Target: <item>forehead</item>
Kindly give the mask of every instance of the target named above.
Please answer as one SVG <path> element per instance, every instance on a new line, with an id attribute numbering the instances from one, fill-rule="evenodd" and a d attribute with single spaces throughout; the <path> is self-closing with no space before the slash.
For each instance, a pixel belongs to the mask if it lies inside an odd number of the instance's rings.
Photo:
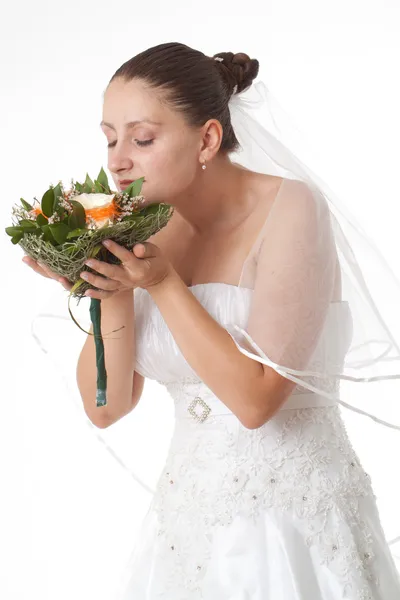
<path id="1" fill-rule="evenodd" d="M 156 90 L 148 88 L 140 80 L 134 80 L 126 82 L 120 78 L 118 78 L 110 83 L 104 94 L 103 111 L 103 118 L 100 125 L 115 128 L 122 125 L 126 128 L 132 128 L 139 122 L 149 123 L 155 125 L 160 125 L 163 121 L 174 117 L 174 113 L 162 102 L 160 97 Z"/>

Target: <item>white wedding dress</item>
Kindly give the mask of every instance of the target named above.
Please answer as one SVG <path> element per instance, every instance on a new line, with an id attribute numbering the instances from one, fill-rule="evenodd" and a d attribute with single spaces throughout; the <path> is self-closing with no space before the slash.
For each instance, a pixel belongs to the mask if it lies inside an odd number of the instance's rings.
<path id="1" fill-rule="evenodd" d="M 262 427 L 254 430 L 246 429 L 237 418 L 196 375 L 181 353 L 156 304 L 146 290 L 139 288 L 134 291 L 135 304 L 137 371 L 165 385 L 174 400 L 176 421 L 166 463 L 119 589 L 118 600 L 364 600 L 400 600 L 400 579 L 382 529 L 370 480 L 348 438 L 338 404 L 299 385 L 279 412 Z M 212 317 L 233 334 L 232 323 L 245 328 L 253 289 L 221 283 L 197 284 L 189 288 Z M 351 316 L 347 302 L 333 302 L 313 360 L 322 360 L 329 340 L 340 362 L 348 347 L 351 331 Z"/>

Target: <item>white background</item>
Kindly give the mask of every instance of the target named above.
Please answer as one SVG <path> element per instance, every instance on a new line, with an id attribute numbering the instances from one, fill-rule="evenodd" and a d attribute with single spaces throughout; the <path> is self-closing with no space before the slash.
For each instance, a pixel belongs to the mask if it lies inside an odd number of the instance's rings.
<path id="1" fill-rule="evenodd" d="M 166 41 L 180 41 L 211 55 L 222 51 L 245 52 L 260 61 L 260 76 L 306 137 L 309 165 L 338 192 L 352 190 L 350 207 L 376 242 L 399 278 L 400 270 L 399 113 L 400 8 L 396 0 L 268 0 L 222 3 L 185 0 L 137 2 L 117 0 L 113 2 L 27 0 L 4 6 L 0 13 L 1 89 L 0 97 L 2 193 L 0 208 L 2 229 L 11 224 L 11 207 L 22 196 L 29 202 L 58 181 L 83 180 L 88 172 L 94 178 L 102 166 L 107 167 L 106 140 L 98 125 L 102 117 L 102 94 L 115 71 L 124 62 L 143 49 Z M 0 239 L 2 262 L 1 312 L 2 386 L 0 424 L 0 597 L 6 600 L 109 600 L 134 541 L 134 537 L 150 498 L 94 437 L 101 433 L 143 477 L 159 468 L 172 428 L 172 401 L 158 384 L 149 381 L 137 410 L 105 432 L 89 427 L 75 387 L 74 368 L 86 336 L 68 318 L 66 293 L 57 283 L 41 278 L 20 261 L 24 253 L 4 232 Z M 34 315 L 64 307 L 64 321 L 36 321 L 51 348 L 59 350 L 69 387 L 29 334 Z M 378 445 L 370 450 L 369 460 L 383 471 L 391 465 L 381 464 Z M 148 429 L 135 429 L 135 418 L 141 410 Z M 87 318 L 88 303 L 81 309 L 81 323 Z"/>

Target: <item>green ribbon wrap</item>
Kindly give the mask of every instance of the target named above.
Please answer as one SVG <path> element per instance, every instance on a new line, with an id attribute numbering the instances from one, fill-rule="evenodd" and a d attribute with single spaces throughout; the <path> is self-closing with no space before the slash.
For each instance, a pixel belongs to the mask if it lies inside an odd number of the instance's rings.
<path id="1" fill-rule="evenodd" d="M 101 299 L 91 298 L 90 309 L 90 315 L 93 328 L 93 333 L 82 328 L 73 315 L 70 306 L 70 299 L 77 288 L 86 283 L 83 279 L 79 279 L 70 291 L 68 302 L 68 309 L 71 317 L 77 326 L 84 332 L 94 337 L 96 361 L 97 373 L 96 406 L 99 407 L 107 405 L 107 374 L 105 364 L 105 357 L 103 336 L 101 330 Z M 111 332 L 112 333 L 118 332 L 126 326 L 123 326 Z"/>
<path id="2" fill-rule="evenodd" d="M 91 298 L 90 311 L 91 321 L 93 325 L 93 329 L 96 355 L 97 377 L 96 406 L 105 406 L 107 403 L 107 397 L 106 393 L 107 387 L 107 374 L 105 366 L 105 361 L 104 344 L 101 332 L 101 299 Z"/>

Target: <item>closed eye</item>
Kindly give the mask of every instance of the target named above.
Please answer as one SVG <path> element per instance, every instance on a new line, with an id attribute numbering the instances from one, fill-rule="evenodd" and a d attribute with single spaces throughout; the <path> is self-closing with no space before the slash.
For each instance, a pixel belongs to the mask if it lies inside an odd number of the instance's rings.
<path id="1" fill-rule="evenodd" d="M 139 140 L 135 140 L 136 143 L 140 146 L 146 146 L 152 144 L 154 140 L 152 139 L 148 140 L 144 140 L 144 141 Z M 115 147 L 115 146 L 117 142 L 116 141 L 111 143 L 110 143 L 106 146 L 109 148 Z"/>

